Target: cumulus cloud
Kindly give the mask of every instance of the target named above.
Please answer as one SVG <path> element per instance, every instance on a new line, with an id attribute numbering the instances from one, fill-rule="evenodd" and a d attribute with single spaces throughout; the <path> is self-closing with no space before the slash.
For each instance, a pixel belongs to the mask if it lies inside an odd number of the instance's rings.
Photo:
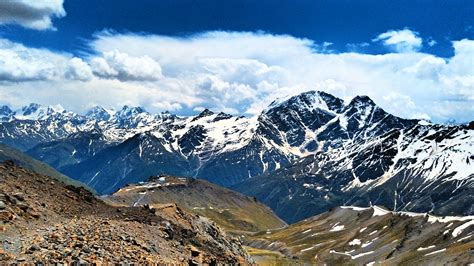
<path id="1" fill-rule="evenodd" d="M 91 61 L 91 65 L 94 73 L 103 78 L 115 78 L 123 81 L 130 80 L 139 80 L 143 81 L 150 80 L 157 80 L 162 77 L 161 68 L 157 62 L 148 56 L 144 55 L 136 57 L 130 56 L 126 53 L 121 52 L 117 50 L 111 50 L 103 53 L 102 57 L 94 57 Z"/>
<path id="2" fill-rule="evenodd" d="M 38 30 L 54 29 L 52 22 L 53 18 L 65 17 L 66 13 L 63 7 L 63 0 L 39 0 L 41 1 L 33 0 L 4 0 L 0 2 L 0 24 L 18 24 L 24 27 L 30 28 Z"/>
<path id="3" fill-rule="evenodd" d="M 46 49 L 41 49 L 26 47 L 24 45 L 4 39 L 0 39 L 0 82 L 13 82 L 36 81 L 68 79 L 87 80 L 92 78 L 92 74 L 88 64 L 81 59 L 68 54 L 63 54 L 52 52 Z"/>
<path id="4" fill-rule="evenodd" d="M 386 32 L 379 35 L 373 40 L 374 42 L 381 41 L 383 44 L 397 52 L 413 52 L 421 50 L 423 40 L 422 39 L 417 32 L 412 31 L 408 29 L 404 29 L 402 30 L 391 30 Z"/>
<path id="5" fill-rule="evenodd" d="M 276 98 L 299 93 L 313 89 L 326 91 L 347 100 L 357 95 L 368 95 L 378 104 L 389 112 L 408 118 L 430 118 L 437 122 L 455 118 L 458 122 L 473 120 L 474 106 L 474 40 L 453 41 L 454 57 L 443 58 L 414 51 L 409 53 L 394 53 L 375 55 L 354 52 L 333 54 L 320 49 L 325 44 L 317 44 L 310 40 L 283 35 L 242 32 L 210 32 L 184 37 L 131 34 L 116 34 L 104 32 L 97 35 L 89 44 L 94 53 L 80 58 L 26 47 L 7 41 L 0 42 L 0 52 L 6 60 L 0 61 L 1 99 L 8 103 L 23 104 L 32 101 L 54 104 L 59 103 L 72 110 L 81 110 L 96 104 L 118 108 L 121 104 L 140 105 L 151 111 L 169 110 L 181 114 L 190 114 L 203 108 L 239 114 L 257 114 Z"/>
<path id="6" fill-rule="evenodd" d="M 88 64 L 81 59 L 76 57 L 75 57 L 71 59 L 70 59 L 65 73 L 65 77 L 69 79 L 76 80 L 86 81 L 92 79 L 93 75 L 91 70 Z"/>

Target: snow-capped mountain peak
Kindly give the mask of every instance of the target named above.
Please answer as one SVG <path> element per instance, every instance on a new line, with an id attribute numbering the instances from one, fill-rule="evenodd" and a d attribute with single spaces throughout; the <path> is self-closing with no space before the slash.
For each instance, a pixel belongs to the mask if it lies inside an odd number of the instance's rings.
<path id="1" fill-rule="evenodd" d="M 205 117 L 208 117 L 214 115 L 214 114 L 215 113 L 210 110 L 206 108 L 207 109 L 205 109 L 198 114 L 198 115 L 194 117 L 192 121 L 195 121 Z"/>
<path id="2" fill-rule="evenodd" d="M 15 118 L 22 120 L 45 120 L 55 115 L 68 114 L 72 115 L 72 113 L 70 113 L 66 112 L 64 108 L 60 105 L 51 106 L 44 106 L 36 103 L 32 103 L 28 105 L 23 107 L 18 111 L 16 113 Z"/>
<path id="3" fill-rule="evenodd" d="M 136 106 L 138 107 L 130 107 L 126 105 L 114 114 L 111 121 L 121 128 L 132 128 L 143 127 L 150 123 L 155 122 L 155 117 L 149 113 L 142 107 Z"/>
<path id="4" fill-rule="evenodd" d="M 108 121 L 115 113 L 114 111 L 106 109 L 101 106 L 96 106 L 92 108 L 86 113 L 86 117 L 100 121 Z"/>
<path id="5" fill-rule="evenodd" d="M 0 121 L 10 121 L 13 117 L 15 113 L 9 106 L 5 105 L 1 106 L 0 107 Z"/>
<path id="6" fill-rule="evenodd" d="M 287 109 L 299 111 L 306 110 L 316 110 L 314 109 L 326 110 L 330 112 L 336 112 L 340 111 L 343 106 L 343 101 L 329 94 L 319 91 L 308 91 L 295 96 L 287 97 L 275 100 L 265 109 L 263 113 L 267 113 L 278 112 L 283 109 Z"/>
<path id="7" fill-rule="evenodd" d="M 135 107 L 129 107 L 128 105 L 124 105 L 121 110 L 117 111 L 115 114 L 116 117 L 119 117 L 124 118 L 134 116 L 143 113 L 147 113 L 147 111 L 142 107 L 137 106 Z"/>

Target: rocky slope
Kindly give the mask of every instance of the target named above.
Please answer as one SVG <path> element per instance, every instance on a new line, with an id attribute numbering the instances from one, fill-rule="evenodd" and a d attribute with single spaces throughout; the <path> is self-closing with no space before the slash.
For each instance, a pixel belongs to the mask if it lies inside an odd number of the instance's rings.
<path id="1" fill-rule="evenodd" d="M 97 199 L 85 189 L 67 185 L 55 179 L 31 172 L 8 162 L 0 165 L 0 204 L 1 232 L 0 261 L 7 263 L 32 263 L 41 262 L 56 263 L 60 262 L 65 263 L 79 262 L 84 263 L 163 263 L 167 264 L 182 263 L 198 264 L 203 263 L 249 263 L 249 258 L 238 240 L 228 236 L 212 222 L 205 218 L 185 212 L 174 204 L 167 204 L 153 207 L 113 207 Z"/>
<path id="2" fill-rule="evenodd" d="M 438 217 L 426 214 L 403 212 L 391 212 L 379 207 L 375 206 L 366 208 L 352 207 L 338 207 L 330 211 L 289 226 L 283 229 L 264 232 L 252 236 L 247 239 L 249 245 L 259 249 L 255 253 L 256 257 L 266 262 L 283 261 L 287 264 L 302 263 L 339 265 L 465 265 L 474 262 L 474 217 Z M 262 249 L 273 251 L 273 253 L 266 251 L 262 253 Z"/>
<path id="3" fill-rule="evenodd" d="M 218 224 L 222 228 L 229 232 L 236 234 L 255 232 L 270 229 L 280 228 L 287 225 L 281 220 L 267 207 L 254 199 L 199 179 L 182 178 L 167 176 L 160 176 L 158 177 L 153 177 L 148 181 L 129 185 L 108 196 L 101 198 L 108 203 L 118 206 L 142 206 L 146 205 L 153 206 L 159 204 L 174 203 L 186 210 L 192 213 L 207 217 Z"/>

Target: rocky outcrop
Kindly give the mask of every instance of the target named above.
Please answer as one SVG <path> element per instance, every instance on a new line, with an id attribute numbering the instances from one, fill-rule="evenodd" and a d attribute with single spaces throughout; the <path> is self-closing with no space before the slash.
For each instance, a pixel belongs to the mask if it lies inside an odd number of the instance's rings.
<path id="1" fill-rule="evenodd" d="M 83 188 L 66 185 L 52 178 L 31 172 L 16 166 L 12 162 L 0 164 L 0 229 L 2 233 L 0 251 L 0 261 L 10 263 L 34 263 L 38 262 L 49 263 L 70 263 L 74 262 L 93 263 L 157 263 L 178 264 L 227 263 L 231 264 L 242 263 L 249 263 L 250 259 L 238 240 L 227 235 L 216 225 L 207 219 L 184 211 L 175 205 L 131 207 L 115 207 L 108 205 Z"/>

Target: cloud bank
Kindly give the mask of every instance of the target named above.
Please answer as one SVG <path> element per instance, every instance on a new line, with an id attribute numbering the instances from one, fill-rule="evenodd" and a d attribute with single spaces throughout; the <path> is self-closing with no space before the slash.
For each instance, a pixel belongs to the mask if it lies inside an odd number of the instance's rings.
<path id="1" fill-rule="evenodd" d="M 286 35 L 275 35 L 259 32 L 230 32 L 214 31 L 183 37 L 135 34 L 99 33 L 88 43 L 93 53 L 81 56 L 55 53 L 44 49 L 34 49 L 6 40 L 0 40 L 0 67 L 0 96 L 3 102 L 15 105 L 22 105 L 32 101 L 48 104 L 60 104 L 74 111 L 82 111 L 96 104 L 117 108 L 122 105 L 141 105 L 153 112 L 167 110 L 182 114 L 190 114 L 205 107 L 236 114 L 257 114 L 277 97 L 282 97 L 313 89 L 326 91 L 347 100 L 356 95 L 368 95 L 389 112 L 408 118 L 425 118 L 440 122 L 452 119 L 467 121 L 474 119 L 474 40 L 459 40 L 453 42 L 455 56 L 447 59 L 428 54 L 417 52 L 423 41 L 417 33 L 412 35 L 405 30 L 389 31 L 376 37 L 378 41 L 394 46 L 394 53 L 374 55 L 353 52 L 336 54 L 327 49 L 328 45 Z"/>
<path id="2" fill-rule="evenodd" d="M 18 24 L 24 27 L 39 30 L 54 29 L 52 22 L 53 18 L 65 17 L 66 13 L 63 7 L 63 0 L 2 0 L 0 3 L 0 24 Z"/>

